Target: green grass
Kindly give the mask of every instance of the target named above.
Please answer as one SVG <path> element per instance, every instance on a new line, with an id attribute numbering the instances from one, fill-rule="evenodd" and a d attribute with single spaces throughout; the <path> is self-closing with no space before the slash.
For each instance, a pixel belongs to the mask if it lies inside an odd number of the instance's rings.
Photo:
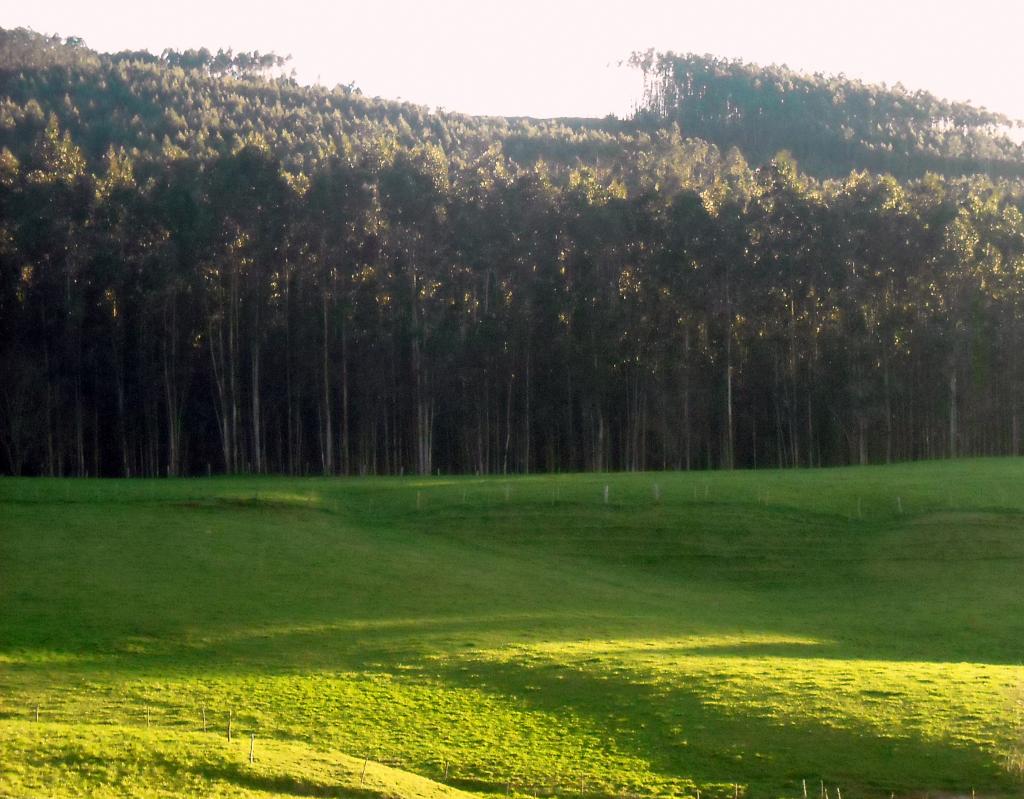
<path id="1" fill-rule="evenodd" d="M 1024 460 L 977 460 L 874 468 L 779 472 L 350 480 L 257 478 L 147 481 L 0 480 L 0 794 L 15 796 L 457 796 L 459 789 L 475 793 L 615 797 L 630 794 L 723 797 L 800 797 L 802 779 L 816 795 L 821 780 L 853 797 L 977 791 L 980 796 L 1020 796 L 1024 682 Z M 247 763 L 249 733 L 257 733 L 257 763 Z M 230 710 L 238 737 L 229 745 L 224 732 Z M 366 756 L 380 775 L 357 779 Z"/>

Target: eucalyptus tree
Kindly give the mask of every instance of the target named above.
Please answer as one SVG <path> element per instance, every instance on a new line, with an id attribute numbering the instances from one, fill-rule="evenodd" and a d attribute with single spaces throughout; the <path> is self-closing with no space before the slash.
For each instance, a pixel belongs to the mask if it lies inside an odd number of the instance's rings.
<path id="1" fill-rule="evenodd" d="M 306 227 L 303 234 L 310 247 L 310 256 L 318 278 L 312 287 L 318 295 L 317 315 L 320 331 L 320 404 L 319 408 L 321 465 L 325 473 L 350 473 L 353 468 L 350 438 L 352 433 L 351 404 L 352 342 L 364 348 L 361 353 L 372 357 L 373 339 L 382 334 L 381 330 L 359 310 L 358 302 L 375 304 L 375 296 L 365 297 L 359 288 L 377 279 L 382 269 L 378 254 L 381 225 L 378 193 L 369 172 L 336 155 L 314 174 L 304 203 Z M 381 400 L 380 396 L 365 392 L 367 410 Z"/>
<path id="2" fill-rule="evenodd" d="M 89 218 L 93 193 L 84 157 L 67 130 L 61 131 L 56 116 L 51 115 L 43 132 L 37 138 L 26 169 L 17 239 L 25 263 L 22 282 L 33 331 L 25 346 L 42 362 L 45 390 L 39 400 L 44 409 L 45 472 L 50 475 L 81 474 L 86 473 L 85 426 L 83 399 L 83 291 L 89 276 L 84 270 L 83 233 Z M 61 413 L 70 404 L 71 415 Z"/>
<path id="3" fill-rule="evenodd" d="M 408 152 L 402 152 L 379 174 L 382 212 L 385 222 L 383 238 L 389 268 L 393 276 L 395 339 L 394 367 L 399 375 L 398 384 L 406 389 L 395 397 L 396 410 L 401 417 L 412 419 L 412 442 L 410 467 L 420 475 L 433 472 L 434 433 L 438 404 L 436 385 L 439 375 L 433 337 L 443 309 L 440 279 L 448 256 L 447 213 L 448 167 L 446 156 L 440 148 L 427 144 Z M 397 459 L 401 464 L 407 461 L 406 453 L 399 453 Z"/>
<path id="4" fill-rule="evenodd" d="M 212 164 L 207 183 L 209 211 L 214 219 L 211 229 L 213 256 L 205 272 L 215 298 L 208 318 L 211 360 L 217 390 L 222 443 L 226 470 L 263 472 L 266 468 L 266 433 L 263 402 L 263 350 L 270 323 L 269 317 L 277 298 L 273 276 L 283 257 L 288 187 L 277 161 L 262 141 L 255 140 Z"/>

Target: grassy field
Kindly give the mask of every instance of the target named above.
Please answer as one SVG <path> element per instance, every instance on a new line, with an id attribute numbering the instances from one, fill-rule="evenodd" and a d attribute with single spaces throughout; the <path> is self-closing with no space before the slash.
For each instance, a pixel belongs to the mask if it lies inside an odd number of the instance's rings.
<path id="1" fill-rule="evenodd" d="M 951 793 L 1005 796 L 1024 795 L 1020 767 L 1024 678 L 1024 460 L 983 460 L 818 471 L 415 479 L 208 479 L 149 481 L 0 480 L 0 794 L 14 796 L 241 796 L 456 797 L 471 793 L 612 797 L 627 795 L 793 797 L 841 789 L 843 799 Z M 256 763 L 247 762 L 253 732 Z M 235 739 L 225 738 L 229 711 Z"/>

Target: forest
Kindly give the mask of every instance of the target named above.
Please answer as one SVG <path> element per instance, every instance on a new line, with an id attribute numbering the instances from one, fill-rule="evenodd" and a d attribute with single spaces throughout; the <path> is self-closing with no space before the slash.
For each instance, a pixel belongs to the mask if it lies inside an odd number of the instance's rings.
<path id="1" fill-rule="evenodd" d="M 364 96 L 355 86 L 300 86 L 279 55 L 222 51 L 96 53 L 82 41 L 0 30 L 0 474 L 150 476 L 225 473 L 407 474 L 797 467 L 1020 453 L 1024 372 L 1024 150 L 1009 137 L 1012 119 L 923 93 L 693 56 L 637 53 L 647 86 L 630 119 L 481 118 Z"/>

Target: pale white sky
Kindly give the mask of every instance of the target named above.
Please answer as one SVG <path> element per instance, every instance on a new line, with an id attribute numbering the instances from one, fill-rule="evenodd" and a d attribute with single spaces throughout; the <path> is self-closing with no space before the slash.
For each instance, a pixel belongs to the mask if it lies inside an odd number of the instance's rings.
<path id="1" fill-rule="evenodd" d="M 90 47 L 101 50 L 217 47 L 290 53 L 301 82 L 354 83 L 368 94 L 477 114 L 548 116 L 599 116 L 628 113 L 639 89 L 637 76 L 613 66 L 636 49 L 656 48 L 740 58 L 760 64 L 781 63 L 806 71 L 839 72 L 867 80 L 923 88 L 950 99 L 965 100 L 1024 119 L 1024 70 L 1022 66 L 1023 0 L 929 0 L 632 0 L 613 3 L 548 0 L 386 0 L 355 2 L 177 0 L 158 3 L 121 0 L 46 0 L 32 3 L 7 3 L 0 11 L 0 27 L 30 27 L 40 32 L 82 36 Z"/>

